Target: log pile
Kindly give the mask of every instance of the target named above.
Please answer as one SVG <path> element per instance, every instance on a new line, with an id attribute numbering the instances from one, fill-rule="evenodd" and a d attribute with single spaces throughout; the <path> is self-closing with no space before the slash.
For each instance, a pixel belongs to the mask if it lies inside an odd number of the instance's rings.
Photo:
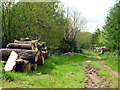
<path id="1" fill-rule="evenodd" d="M 104 53 L 105 52 L 109 51 L 109 48 L 104 48 L 95 46 L 91 46 L 90 49 L 94 51 L 101 52 L 103 55 Z"/>
<path id="2" fill-rule="evenodd" d="M 4 60 L 5 68 L 4 66 L 5 71 L 11 71 L 13 70 L 23 72 L 29 72 L 31 70 L 36 70 L 38 65 L 43 65 L 44 63 L 44 59 L 46 59 L 48 55 L 47 46 L 46 48 L 46 43 L 39 40 L 31 40 L 28 38 L 21 38 L 19 41 L 17 40 L 14 41 L 14 43 L 10 43 L 5 47 L 7 48 L 1 49 L 0 50 L 0 54 L 2 57 L 2 63 Z"/>

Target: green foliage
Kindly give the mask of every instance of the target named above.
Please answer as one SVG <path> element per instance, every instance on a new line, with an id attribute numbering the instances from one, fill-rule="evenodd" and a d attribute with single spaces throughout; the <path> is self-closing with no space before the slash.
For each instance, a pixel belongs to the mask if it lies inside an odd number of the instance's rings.
<path id="1" fill-rule="evenodd" d="M 104 62 L 110 67 L 115 70 L 118 71 L 119 57 L 118 52 L 120 51 L 117 50 L 113 52 L 106 52 L 103 54 L 98 53 L 101 57 Z"/>
<path id="2" fill-rule="evenodd" d="M 107 42 L 108 42 L 106 38 L 107 36 L 107 34 L 105 30 L 103 29 L 100 33 L 100 35 L 98 37 L 99 41 L 98 39 L 98 44 L 97 45 L 102 47 L 105 46 L 106 46 Z"/>
<path id="3" fill-rule="evenodd" d="M 95 33 L 95 34 L 92 35 L 92 44 L 96 44 L 98 46 L 104 46 L 108 48 L 112 49 L 112 51 L 117 50 L 119 50 L 118 54 L 119 53 L 120 56 L 120 28 L 119 29 L 120 23 L 119 13 L 120 15 L 119 11 L 120 13 L 120 2 L 116 2 L 116 3 L 109 11 L 109 13 L 107 17 L 106 18 L 105 25 L 104 25 L 102 30 L 100 31 L 98 28 Z"/>
<path id="4" fill-rule="evenodd" d="M 77 51 L 76 42 L 75 40 L 65 39 L 64 38 L 61 42 L 60 49 L 61 52 L 65 53 L 71 51 Z"/>
<path id="5" fill-rule="evenodd" d="M 92 44 L 95 45 L 97 44 L 98 46 L 99 42 L 100 29 L 98 28 L 94 34 L 92 34 Z"/>
<path id="6" fill-rule="evenodd" d="M 43 2 L 21 2 L 15 3 L 17 4 L 7 2 L 3 2 L 3 12 L 2 17 L 3 23 L 2 21 L 3 32 L 2 36 L 3 42 L 3 47 L 5 47 L 9 42 L 13 42 L 14 39 L 18 39 L 28 37 L 32 39 L 36 39 L 41 38 L 41 40 L 46 42 L 48 47 L 52 48 L 56 48 L 59 44 L 63 37 L 62 34 L 62 29 L 65 22 L 65 20 L 63 14 L 64 11 L 59 8 L 57 3 L 47 2 L 41 3 Z M 9 9 L 9 7 L 11 4 L 12 6 Z M 6 5 L 7 4 L 9 5 Z"/>
<path id="7" fill-rule="evenodd" d="M 80 32 L 80 30 L 77 34 L 76 39 L 77 44 L 77 48 L 81 49 L 82 48 L 89 48 L 91 44 L 91 39 L 92 37 L 91 33 L 87 32 Z"/>
<path id="8" fill-rule="evenodd" d="M 15 3 L 13 2 L 9 2 L 6 0 L 4 0 L 2 4 L 2 35 L 3 47 L 6 47 L 7 44 L 14 41 L 14 39 L 18 39 L 28 37 L 32 39 L 38 39 L 40 38 L 41 40 L 46 42 L 48 47 L 51 49 L 55 49 L 61 46 L 61 41 L 64 39 L 68 41 L 65 45 L 67 47 L 63 47 L 74 51 L 76 50 L 76 45 L 77 41 L 75 41 L 76 36 L 78 31 L 83 29 L 85 24 L 85 19 L 77 12 L 75 11 L 70 15 L 67 10 L 67 13 L 69 17 L 65 17 L 65 13 L 66 13 L 62 6 L 57 2 L 19 2 Z M 63 42 L 65 43 L 64 40 Z M 72 44 L 69 44 L 70 43 Z"/>
<path id="9" fill-rule="evenodd" d="M 9 81 L 14 81 L 14 76 L 10 73 L 12 72 L 5 72 L 5 74 L 3 74 L 3 77 L 1 77 Z"/>
<path id="10" fill-rule="evenodd" d="M 118 49 L 116 50 L 120 50 L 119 46 L 120 48 L 120 27 L 119 29 L 120 23 L 119 13 L 120 11 L 120 2 L 119 2 L 115 4 L 114 7 L 111 8 L 109 12 L 109 14 L 106 19 L 106 22 L 103 28 L 104 28 L 104 29 L 107 33 L 107 37 L 106 38 L 108 42 L 107 42 L 106 46 L 113 49 L 113 50 Z"/>

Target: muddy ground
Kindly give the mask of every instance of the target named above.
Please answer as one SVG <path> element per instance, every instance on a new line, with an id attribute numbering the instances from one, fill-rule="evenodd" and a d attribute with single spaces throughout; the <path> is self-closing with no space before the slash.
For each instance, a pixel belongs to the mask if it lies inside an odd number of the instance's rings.
<path id="1" fill-rule="evenodd" d="M 85 88 L 110 88 L 112 85 L 112 81 L 107 80 L 98 74 L 97 71 L 100 69 L 98 68 L 93 67 L 90 63 L 89 64 L 88 62 L 86 67 L 78 66 L 74 66 L 77 67 L 81 67 L 85 72 L 85 81 L 83 83 L 85 84 Z M 106 68 L 109 72 L 117 77 L 118 77 L 118 72 L 114 70 L 113 70 L 104 63 L 101 59 L 101 57 L 94 53 L 93 53 L 97 58 L 102 66 Z M 90 61 L 90 57 L 91 59 L 92 57 L 89 53 L 88 56 L 89 54 L 89 59 L 86 61 Z"/>
<path id="2" fill-rule="evenodd" d="M 107 79 L 102 78 L 96 71 L 100 69 L 90 66 L 92 65 L 88 63 L 86 67 L 83 67 L 83 71 L 84 70 L 86 75 L 85 78 L 85 82 L 82 82 L 86 84 L 85 88 L 110 88 L 110 87 L 112 84 L 112 82 L 108 81 L 105 80 Z"/>

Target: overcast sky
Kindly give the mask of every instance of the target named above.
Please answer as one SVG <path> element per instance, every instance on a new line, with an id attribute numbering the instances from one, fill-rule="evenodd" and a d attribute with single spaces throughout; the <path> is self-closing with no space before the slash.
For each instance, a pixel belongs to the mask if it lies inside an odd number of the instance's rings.
<path id="1" fill-rule="evenodd" d="M 85 30 L 92 33 L 94 33 L 97 28 L 100 28 L 101 29 L 105 22 L 106 17 L 108 13 L 108 11 L 112 5 L 113 6 L 115 4 L 115 0 L 61 0 L 61 1 L 64 5 L 64 6 L 66 9 L 68 5 L 69 7 L 74 9 L 74 8 L 79 12 L 81 12 L 84 17 L 85 17 L 87 22 L 86 24 L 88 29 Z"/>

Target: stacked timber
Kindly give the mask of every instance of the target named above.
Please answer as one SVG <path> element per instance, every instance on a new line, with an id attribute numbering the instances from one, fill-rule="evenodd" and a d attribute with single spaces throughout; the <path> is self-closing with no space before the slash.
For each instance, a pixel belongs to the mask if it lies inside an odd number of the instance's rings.
<path id="1" fill-rule="evenodd" d="M 12 71 L 12 70 L 24 72 L 29 72 L 31 70 L 36 70 L 38 65 L 43 65 L 44 63 L 44 59 L 46 59 L 48 55 L 47 46 L 46 48 L 46 43 L 39 40 L 31 40 L 28 38 L 21 38 L 19 41 L 17 40 L 14 41 L 14 43 L 10 43 L 5 47 L 7 48 L 1 49 L 0 50 L 0 54 L 2 57 L 2 61 L 4 61 L 5 67 L 4 66 L 5 71 Z"/>
<path id="2" fill-rule="evenodd" d="M 103 55 L 104 53 L 105 52 L 109 51 L 109 48 L 104 48 L 95 46 L 91 46 L 90 49 L 94 51 L 101 52 Z"/>

